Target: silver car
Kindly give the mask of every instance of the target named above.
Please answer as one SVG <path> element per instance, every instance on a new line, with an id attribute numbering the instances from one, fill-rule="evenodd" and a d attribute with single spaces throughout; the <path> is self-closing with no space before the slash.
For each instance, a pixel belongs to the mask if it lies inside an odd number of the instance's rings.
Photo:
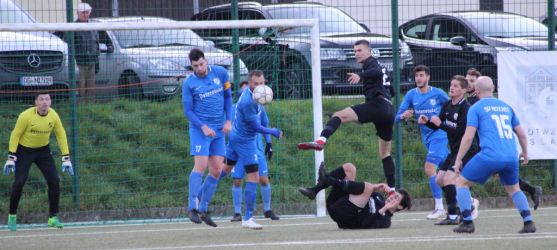
<path id="1" fill-rule="evenodd" d="M 180 92 L 183 79 L 193 72 L 188 57 L 189 51 L 194 48 L 199 48 L 203 50 L 210 65 L 220 65 L 229 71 L 231 81 L 233 77 L 233 61 L 231 53 L 215 48 L 213 43 L 205 41 L 190 29 L 177 29 L 175 30 L 127 30 L 99 31 L 101 55 L 100 54 L 98 71 L 96 75 L 97 95 L 101 97 L 123 96 L 140 97 L 169 97 Z M 113 17 L 108 18 L 95 18 L 90 21 L 108 23 L 115 22 L 176 22 L 170 19 L 154 17 Z M 240 79 L 247 79 L 248 70 L 240 60 Z"/>

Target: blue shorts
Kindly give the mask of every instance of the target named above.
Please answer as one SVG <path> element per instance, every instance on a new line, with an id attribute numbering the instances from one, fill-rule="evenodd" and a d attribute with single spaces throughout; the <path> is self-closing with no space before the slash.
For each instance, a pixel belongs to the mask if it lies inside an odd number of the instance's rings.
<path id="1" fill-rule="evenodd" d="M 239 140 L 230 140 L 226 148 L 226 159 L 237 162 L 243 162 L 244 166 L 247 165 L 254 165 L 258 164 L 258 159 L 257 152 L 258 152 L 255 140 L 245 140 L 247 141 Z"/>
<path id="2" fill-rule="evenodd" d="M 434 139 L 427 143 L 426 146 L 427 153 L 426 158 L 426 163 L 430 163 L 433 164 L 438 167 L 444 161 L 448 154 L 449 153 L 447 145 L 448 143 L 447 139 Z"/>
<path id="3" fill-rule="evenodd" d="M 204 135 L 201 129 L 194 126 L 190 126 L 189 130 L 190 140 L 190 155 L 195 156 L 225 156 L 225 138 L 221 130 L 215 130 L 217 136 L 213 137 L 209 137 Z"/>
<path id="4" fill-rule="evenodd" d="M 258 159 L 258 166 L 259 176 L 268 176 L 268 168 L 267 161 L 263 153 L 264 152 L 259 151 L 259 154 L 257 155 Z M 245 175 L 245 167 L 244 169 L 245 164 L 241 161 L 238 161 L 237 163 L 232 170 L 231 175 L 233 179 L 244 179 Z"/>
<path id="5" fill-rule="evenodd" d="M 499 174 L 499 177 L 502 184 L 508 186 L 517 184 L 519 180 L 519 165 L 518 160 L 514 161 L 502 161 L 498 159 L 491 159 L 487 157 L 480 152 L 473 157 L 465 166 L 461 174 L 463 177 L 469 181 L 482 184 L 482 185 L 487 181 L 489 177 L 496 173 Z"/>

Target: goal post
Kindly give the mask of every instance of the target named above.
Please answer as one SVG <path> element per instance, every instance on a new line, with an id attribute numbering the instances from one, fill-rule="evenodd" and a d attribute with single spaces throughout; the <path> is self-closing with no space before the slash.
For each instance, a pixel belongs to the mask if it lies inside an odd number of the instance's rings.
<path id="1" fill-rule="evenodd" d="M 261 28 L 278 27 L 282 28 L 309 27 L 311 30 L 311 70 L 313 117 L 313 130 L 314 138 L 319 137 L 323 124 L 322 118 L 323 114 L 322 107 L 321 70 L 319 28 L 319 21 L 316 19 L 285 19 L 281 20 L 246 20 L 224 21 L 187 21 L 165 22 L 149 22 L 141 23 L 139 28 L 137 22 L 119 22 L 103 23 L 99 22 L 81 23 L 22 23 L 0 24 L 0 32 L 26 32 L 57 31 L 65 32 L 74 31 L 127 30 L 145 30 L 194 29 L 206 29 Z M 320 192 L 316 198 L 316 215 L 322 217 L 326 215 L 325 200 L 325 196 L 324 192 Z M 324 151 L 316 151 L 314 157 L 315 180 L 317 180 L 319 164 L 324 160 Z M 69 140 L 74 140 L 78 137 L 74 135 Z M 77 168 L 78 161 L 73 166 Z M 72 101 L 77 101 L 73 97 Z"/>

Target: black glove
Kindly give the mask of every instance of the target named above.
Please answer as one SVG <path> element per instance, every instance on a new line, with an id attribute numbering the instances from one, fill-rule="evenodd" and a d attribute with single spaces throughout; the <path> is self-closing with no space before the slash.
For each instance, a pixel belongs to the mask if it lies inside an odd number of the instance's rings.
<path id="1" fill-rule="evenodd" d="M 272 159 L 273 151 L 272 147 L 272 143 L 266 143 L 265 152 L 266 157 L 267 155 L 268 160 L 271 160 Z"/>

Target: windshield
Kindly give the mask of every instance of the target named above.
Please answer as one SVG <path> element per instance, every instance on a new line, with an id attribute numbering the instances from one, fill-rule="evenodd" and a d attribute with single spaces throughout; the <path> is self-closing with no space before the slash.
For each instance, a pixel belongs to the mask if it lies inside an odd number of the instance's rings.
<path id="1" fill-rule="evenodd" d="M 121 30 L 113 31 L 122 48 L 143 47 L 175 46 L 185 45 L 200 46 L 207 46 L 204 41 L 204 40 L 191 30 L 187 29 L 177 29 L 173 30 Z"/>
<path id="2" fill-rule="evenodd" d="M 329 7 L 305 7 L 307 8 L 299 7 L 294 7 L 290 8 L 269 8 L 269 14 L 275 19 L 294 19 L 317 18 L 319 22 L 320 33 L 363 33 L 367 31 L 359 25 L 355 20 L 338 9 Z M 310 27 L 302 27 L 287 30 L 282 33 L 286 35 L 291 35 L 310 34 Z"/>
<path id="3" fill-rule="evenodd" d="M 35 23 L 35 20 L 31 17 L 24 11 L 10 0 L 0 0 L 0 23 Z"/>
<path id="4" fill-rule="evenodd" d="M 527 17 L 506 15 L 490 15 L 489 18 L 483 17 L 468 17 L 467 19 L 483 36 L 501 38 L 526 37 L 547 37 L 548 31 L 546 26 L 535 20 Z"/>

